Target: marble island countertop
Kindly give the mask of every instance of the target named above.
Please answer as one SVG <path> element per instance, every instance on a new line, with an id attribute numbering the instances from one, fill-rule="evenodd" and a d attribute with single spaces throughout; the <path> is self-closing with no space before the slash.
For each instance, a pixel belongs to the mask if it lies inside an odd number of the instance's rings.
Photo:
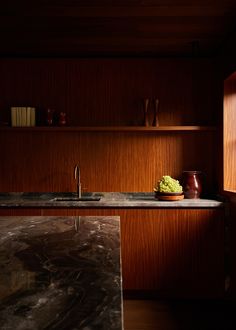
<path id="1" fill-rule="evenodd" d="M 63 330 L 109 330 L 123 330 L 120 261 L 120 232 L 119 217 L 60 217 L 34 216 L 8 217 L 0 216 L 0 263 L 1 267 L 0 278 L 0 330 L 44 330 L 48 329 Z"/>
<path id="2" fill-rule="evenodd" d="M 83 194 L 83 200 L 77 201 L 76 199 L 76 193 L 62 192 L 37 192 L 20 192 L 18 193 L 11 192 L 7 193 L 0 193 L 0 208 L 79 208 L 219 208 L 224 207 L 225 202 L 215 199 L 184 199 L 180 201 L 159 201 L 154 197 L 154 193 L 138 192 L 126 193 L 116 192 L 96 192 Z"/>

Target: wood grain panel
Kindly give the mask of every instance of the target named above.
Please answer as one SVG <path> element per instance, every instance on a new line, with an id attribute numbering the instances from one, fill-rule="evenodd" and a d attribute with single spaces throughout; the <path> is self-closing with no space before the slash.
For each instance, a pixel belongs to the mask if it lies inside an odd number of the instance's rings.
<path id="1" fill-rule="evenodd" d="M 37 125 L 45 124 L 45 113 L 47 108 L 54 108 L 56 112 L 66 111 L 68 119 L 68 124 L 74 126 L 135 125 L 143 125 L 144 109 L 143 102 L 144 98 L 152 99 L 150 103 L 151 112 L 153 110 L 153 98 L 159 98 L 159 121 L 161 126 L 168 125 L 214 125 L 217 121 L 217 114 L 219 107 L 215 100 L 216 89 L 219 83 L 214 68 L 214 62 L 207 59 L 163 59 L 141 58 L 121 59 L 115 58 L 85 59 L 14 59 L 10 60 L 0 59 L 0 87 L 3 95 L 0 100 L 1 114 L 0 120 L 10 120 L 10 106 L 31 105 L 37 108 Z"/>
<path id="2" fill-rule="evenodd" d="M 31 209 L 17 209 L 11 208 L 3 209 L 5 208 L 0 208 L 0 216 L 32 216 L 30 215 L 36 216 L 40 216 L 42 212 L 40 209 L 35 209 L 37 208 Z"/>
<path id="3" fill-rule="evenodd" d="M 159 296 L 174 297 L 223 297 L 224 291 L 224 217 L 223 210 L 205 209 L 177 209 L 173 210 L 167 209 L 81 209 L 74 210 L 68 209 L 62 210 L 54 209 L 43 209 L 41 215 L 116 215 L 121 217 L 121 238 L 122 258 L 123 290 L 156 291 Z"/>
<path id="4" fill-rule="evenodd" d="M 219 105 L 214 99 L 218 84 L 213 73 L 214 66 L 208 61 L 136 59 L 106 59 L 20 60 L 1 60 L 0 87 L 2 91 L 0 120 L 9 120 L 9 108 L 13 105 L 31 105 L 37 107 L 37 124 L 44 124 L 46 107 L 52 107 L 59 111 L 67 111 L 69 125 L 89 126 L 112 125 L 141 125 L 143 118 L 143 97 L 160 98 L 159 120 L 161 125 L 214 125 L 217 121 L 217 116 Z M 0 191 L 76 191 L 76 185 L 73 176 L 73 168 L 76 163 L 80 163 L 82 188 L 88 191 L 152 191 L 154 183 L 165 173 L 180 178 L 182 170 L 200 169 L 207 175 L 203 192 L 217 191 L 217 170 L 215 164 L 217 152 L 215 140 L 218 136 L 217 131 L 155 132 L 57 131 L 19 130 L 0 130 L 1 161 L 0 166 Z M 199 214 L 189 210 L 188 215 L 175 210 L 172 215 L 156 210 L 42 210 L 39 214 L 64 214 L 93 215 L 112 214 L 121 216 L 124 289 L 152 289 L 178 295 L 178 288 L 183 288 L 182 293 L 196 295 L 195 279 L 197 275 L 200 280 L 198 289 L 204 288 L 204 294 L 214 295 L 221 291 L 222 269 L 220 220 L 216 227 L 211 211 L 202 210 Z M 3 210 L 4 214 L 34 214 L 38 215 L 39 210 Z M 209 283 L 200 271 L 209 272 L 207 259 L 210 255 L 211 270 L 208 274 L 216 279 Z M 219 254 L 218 264 L 210 252 L 217 240 Z M 185 248 L 184 241 L 190 248 L 192 255 L 184 254 Z M 207 223 L 212 229 L 204 240 Z M 206 247 L 207 253 L 200 254 L 200 246 Z M 190 262 L 191 267 L 187 267 L 184 260 L 185 256 Z M 144 261 L 137 260 L 140 253 L 145 256 Z M 193 239 L 184 240 L 185 236 L 190 237 L 193 233 Z M 206 223 L 202 218 L 203 212 L 206 216 Z M 147 264 L 151 271 L 146 273 Z M 137 280 L 133 275 L 138 274 Z M 175 271 L 176 277 L 172 277 Z"/>
<path id="5" fill-rule="evenodd" d="M 54 108 L 57 114 L 61 111 L 67 112 L 68 125 L 76 126 L 141 125 L 143 121 L 143 99 L 147 97 L 151 99 L 158 97 L 160 101 L 159 114 L 160 125 L 213 125 L 217 123 L 219 104 L 214 100 L 219 84 L 214 69 L 214 63 L 208 60 L 194 59 L 125 59 L 111 58 L 95 59 L 82 58 L 76 59 L 4 59 L 0 60 L 0 87 L 2 94 L 0 101 L 0 121 L 10 121 L 10 106 L 31 105 L 37 108 L 37 125 L 45 125 L 45 112 L 48 107 Z M 74 191 L 73 167 L 78 161 L 81 166 L 83 188 L 93 191 L 151 191 L 156 181 L 165 173 L 180 178 L 182 170 L 202 170 L 206 175 L 206 191 L 217 191 L 217 178 L 215 165 L 217 132 L 201 132 L 151 133 L 110 132 L 46 131 L 2 131 L 0 135 L 1 156 L 0 171 L 0 191 Z"/>
<path id="6" fill-rule="evenodd" d="M 236 105 L 236 74 L 232 74 L 229 78 L 225 80 L 224 85 L 224 115 L 223 113 L 224 121 L 224 135 L 223 139 L 224 161 L 224 182 L 223 184 L 224 190 L 236 191 L 235 173 L 236 169 L 236 131 L 235 129 L 236 113 L 235 109 Z"/>
<path id="7" fill-rule="evenodd" d="M 123 240 L 125 248 L 123 254 L 125 260 L 130 260 L 129 264 L 125 264 L 125 271 L 126 285 L 132 289 L 136 289 L 140 287 L 145 290 L 155 289 L 160 291 L 160 293 L 181 296 L 187 296 L 222 295 L 224 287 L 223 250 L 223 221 L 217 214 L 211 211 L 185 211 L 181 210 L 175 211 L 166 210 L 157 212 L 151 211 L 146 211 L 146 217 L 144 222 L 144 214 L 137 211 L 130 220 L 122 223 L 123 233 L 124 235 Z"/>
<path id="8" fill-rule="evenodd" d="M 0 132 L 1 150 L 2 161 L 0 163 L 0 191 L 76 191 L 76 184 L 73 171 L 75 164 L 79 163 L 81 171 L 82 190 L 87 191 L 152 191 L 155 184 L 163 175 L 169 175 L 181 179 L 182 170 L 200 170 L 205 173 L 204 194 L 218 190 L 214 162 L 216 153 L 213 132 L 191 133 L 187 132 L 169 133 L 158 133 L 103 132 L 61 132 L 51 133 L 50 131 L 42 132 L 19 132 Z"/>

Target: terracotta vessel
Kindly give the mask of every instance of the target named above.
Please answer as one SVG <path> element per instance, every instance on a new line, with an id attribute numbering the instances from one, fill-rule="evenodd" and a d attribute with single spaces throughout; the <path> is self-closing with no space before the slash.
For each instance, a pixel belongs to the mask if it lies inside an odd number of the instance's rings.
<path id="1" fill-rule="evenodd" d="M 182 179 L 182 183 L 184 195 L 184 197 L 189 199 L 200 198 L 200 197 L 202 190 L 202 172 L 198 171 L 183 171 Z"/>

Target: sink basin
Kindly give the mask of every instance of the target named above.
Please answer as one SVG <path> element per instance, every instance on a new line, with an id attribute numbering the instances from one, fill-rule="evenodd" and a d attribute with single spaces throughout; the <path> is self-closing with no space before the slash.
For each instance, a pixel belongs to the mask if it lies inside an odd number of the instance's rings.
<path id="1" fill-rule="evenodd" d="M 90 197 L 88 196 L 86 197 L 80 197 L 82 198 L 74 197 L 57 197 L 52 200 L 54 201 L 100 201 L 101 197 L 90 196 Z"/>
<path id="2" fill-rule="evenodd" d="M 134 194 L 130 193 L 128 199 L 131 200 L 135 200 L 146 201 L 155 200 L 155 198 L 154 193 L 136 193 Z"/>

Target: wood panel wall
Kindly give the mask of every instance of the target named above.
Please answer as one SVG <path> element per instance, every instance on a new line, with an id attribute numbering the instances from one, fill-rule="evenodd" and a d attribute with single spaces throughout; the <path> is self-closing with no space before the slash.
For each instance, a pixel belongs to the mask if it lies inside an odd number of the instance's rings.
<path id="1" fill-rule="evenodd" d="M 45 124 L 45 112 L 47 108 L 54 108 L 57 112 L 64 111 L 68 114 L 68 124 L 73 125 L 86 126 L 93 125 L 129 125 L 142 124 L 143 118 L 143 98 L 159 98 L 160 103 L 159 112 L 160 125 L 208 125 L 216 122 L 218 105 L 215 94 L 217 83 L 214 61 L 207 59 L 184 59 L 120 58 L 62 59 L 0 59 L 0 84 L 1 96 L 0 101 L 1 119 L 9 120 L 10 106 L 30 105 L 37 107 L 38 121 L 39 126 Z"/>
<path id="2" fill-rule="evenodd" d="M 236 103 L 236 73 L 234 73 L 225 80 L 224 85 L 224 112 L 223 116 L 224 120 L 224 137 L 223 141 L 224 157 L 224 179 L 223 186 L 224 190 L 232 191 L 236 191 L 235 173 L 236 169 L 236 132 L 235 127 L 236 113 L 235 109 Z"/>
<path id="3" fill-rule="evenodd" d="M 217 98 L 218 82 L 213 61 L 205 59 L 102 58 L 55 59 L 0 59 L 0 121 L 10 121 L 10 106 L 35 106 L 37 111 L 37 125 L 45 125 L 45 112 L 48 107 L 55 109 L 56 113 L 63 111 L 67 112 L 68 125 L 92 126 L 105 125 L 143 125 L 143 99 L 147 97 L 153 99 L 158 97 L 160 101 L 159 114 L 160 125 L 215 125 L 218 121 L 219 104 Z M 206 175 L 206 187 L 205 192 L 217 190 L 216 146 L 217 136 L 216 132 L 156 133 L 55 132 L 21 132 L 0 130 L 1 161 L 0 166 L 0 191 L 74 191 L 73 167 L 77 163 L 81 165 L 82 186 L 89 191 L 151 191 L 156 181 L 163 175 L 167 174 L 180 178 L 182 170 L 202 170 Z"/>
<path id="4" fill-rule="evenodd" d="M 215 147 L 215 133 L 210 132 L 180 133 L 130 133 L 80 132 L 59 132 L 55 133 L 47 132 L 8 132 L 0 132 L 0 140 L 3 142 L 1 148 L 0 177 L 0 191 L 76 191 L 76 182 L 74 178 L 74 166 L 79 162 L 81 173 L 82 191 L 153 191 L 154 184 L 164 175 L 169 175 L 181 179 L 182 170 L 189 170 L 194 169 L 201 170 L 205 173 L 204 188 L 204 194 L 217 189 L 217 182 L 215 173 L 214 160 L 216 152 Z"/>

